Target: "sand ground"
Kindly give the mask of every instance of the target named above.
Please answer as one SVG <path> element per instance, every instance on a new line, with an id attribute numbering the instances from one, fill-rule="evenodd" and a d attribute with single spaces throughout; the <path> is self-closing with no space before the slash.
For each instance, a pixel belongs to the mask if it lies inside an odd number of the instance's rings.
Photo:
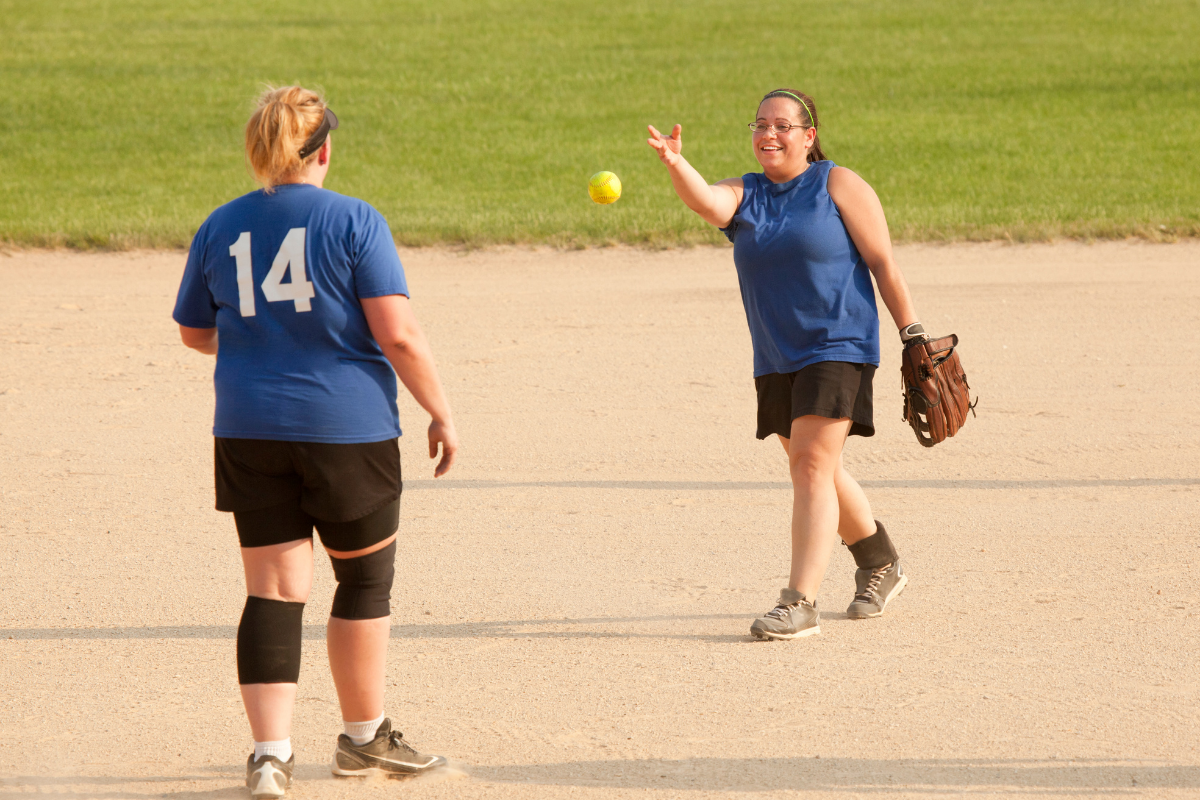
<path id="1" fill-rule="evenodd" d="M 876 437 L 850 440 L 845 457 L 899 544 L 912 584 L 881 619 L 857 622 L 843 615 L 853 591 L 853 561 L 839 548 L 822 590 L 823 635 L 790 643 L 755 643 L 746 631 L 785 582 L 791 492 L 780 446 L 755 440 L 749 343 L 729 249 L 474 252 L 408 251 L 401 253 L 455 409 L 464 449 L 452 475 L 435 483 L 423 449 L 424 414 L 402 397 L 406 485 L 389 667 L 389 714 L 415 744 L 458 765 L 435 779 L 367 784 L 333 780 L 326 766 L 340 722 L 322 640 L 333 583 L 322 555 L 309 611 L 294 743 L 299 757 L 294 798 L 360 797 L 465 798 L 839 797 L 1200 795 L 1200 669 L 1197 665 L 1200 466 L 1200 244 L 1105 244 L 909 246 L 897 250 L 928 328 L 957 335 L 980 410 L 956 439 L 926 451 L 900 421 L 899 348 L 884 316 L 885 355 L 876 380 Z M 244 591 L 232 519 L 212 510 L 211 359 L 183 349 L 169 316 L 184 257 L 176 252 L 96 255 L 17 251 L 0 257 L 0 797 L 238 799 L 250 740 L 237 692 L 233 647 Z"/>

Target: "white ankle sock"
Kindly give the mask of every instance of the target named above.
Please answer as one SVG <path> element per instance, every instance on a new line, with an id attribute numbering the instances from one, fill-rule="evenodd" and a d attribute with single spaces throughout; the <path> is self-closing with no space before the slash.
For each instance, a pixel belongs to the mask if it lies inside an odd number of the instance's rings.
<path id="1" fill-rule="evenodd" d="M 354 744 L 359 745 L 364 745 L 371 741 L 375 736 L 377 730 L 382 723 L 385 717 L 382 712 L 377 719 L 373 720 L 360 722 L 354 722 L 344 721 L 344 731 Z"/>
<path id="2" fill-rule="evenodd" d="M 254 757 L 256 761 L 263 756 L 273 756 L 286 763 L 291 758 L 293 753 L 290 738 L 278 741 L 254 742 Z"/>

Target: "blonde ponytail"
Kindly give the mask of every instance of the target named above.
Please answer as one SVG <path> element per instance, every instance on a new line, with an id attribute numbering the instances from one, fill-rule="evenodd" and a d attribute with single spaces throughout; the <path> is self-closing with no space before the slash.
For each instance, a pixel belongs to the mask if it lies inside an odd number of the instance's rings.
<path id="1" fill-rule="evenodd" d="M 316 151 L 301 160 L 300 153 L 305 144 L 321 125 L 325 115 L 326 102 L 319 94 L 299 86 L 269 87 L 258 98 L 256 108 L 246 126 L 245 145 L 247 158 L 257 180 L 262 183 L 265 191 L 270 194 L 276 185 L 294 180 L 316 156 Z"/>

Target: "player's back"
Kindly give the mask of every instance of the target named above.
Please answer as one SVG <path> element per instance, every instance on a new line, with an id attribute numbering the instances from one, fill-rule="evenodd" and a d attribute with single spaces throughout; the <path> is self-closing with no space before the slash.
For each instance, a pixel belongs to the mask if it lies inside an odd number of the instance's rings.
<path id="1" fill-rule="evenodd" d="M 218 208 L 202 225 L 193 242 L 175 317 L 183 325 L 218 328 L 219 350 L 215 379 L 217 398 L 215 436 L 343 442 L 379 440 L 397 435 L 394 374 L 369 330 L 359 298 L 408 293 L 388 225 L 368 203 L 306 184 L 283 184 L 270 193 L 255 191 Z"/>

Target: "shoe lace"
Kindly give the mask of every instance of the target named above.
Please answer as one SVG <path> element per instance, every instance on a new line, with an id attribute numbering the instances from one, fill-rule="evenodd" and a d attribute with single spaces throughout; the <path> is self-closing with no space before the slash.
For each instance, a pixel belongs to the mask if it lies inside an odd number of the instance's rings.
<path id="1" fill-rule="evenodd" d="M 871 575 L 863 591 L 856 595 L 855 600 L 871 601 L 877 593 L 879 585 L 886 574 L 894 565 L 890 563 L 873 570 Z"/>
<path id="2" fill-rule="evenodd" d="M 790 604 L 779 604 L 770 611 L 763 616 L 782 620 L 786 620 L 791 609 L 795 608 L 806 601 L 801 600 Z"/>
<path id="3" fill-rule="evenodd" d="M 410 746 L 407 742 L 403 740 L 403 733 L 394 730 L 389 733 L 389 749 L 399 749 L 409 753 L 416 753 L 415 749 Z"/>
<path id="4" fill-rule="evenodd" d="M 768 617 L 782 620 L 786 618 L 790 609 L 796 604 L 788 605 L 780 604 L 764 615 Z"/>

